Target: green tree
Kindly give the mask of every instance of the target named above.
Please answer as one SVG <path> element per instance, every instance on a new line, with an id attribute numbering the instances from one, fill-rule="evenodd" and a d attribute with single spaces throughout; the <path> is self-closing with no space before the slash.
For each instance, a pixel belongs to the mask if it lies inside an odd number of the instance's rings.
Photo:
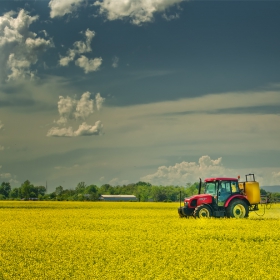
<path id="1" fill-rule="evenodd" d="M 16 199 L 14 198 L 20 198 L 20 193 L 19 188 L 13 188 L 10 193 L 10 198 Z"/>
<path id="2" fill-rule="evenodd" d="M 36 190 L 34 186 L 34 185 L 31 184 L 29 180 L 26 180 L 21 186 L 20 190 L 21 192 L 21 196 L 26 199 L 29 199 L 31 197 L 31 193 L 34 193 L 36 196 Z"/>
<path id="3" fill-rule="evenodd" d="M 114 188 L 109 184 L 106 184 L 102 185 L 99 189 L 99 193 L 100 195 L 105 194 L 114 194 Z"/>
<path id="4" fill-rule="evenodd" d="M 192 185 L 186 188 L 186 194 L 187 196 L 191 196 L 196 194 L 198 193 L 199 183 L 197 182 Z"/>
<path id="5" fill-rule="evenodd" d="M 40 196 L 38 195 L 44 196 L 46 192 L 46 187 L 44 186 L 36 186 L 35 189 L 36 187 L 36 192 L 38 196 Z"/>
<path id="6" fill-rule="evenodd" d="M 11 191 L 11 187 L 9 182 L 2 182 L 1 186 L 0 187 L 0 194 L 1 194 L 6 198 L 8 198 Z"/>
<path id="7" fill-rule="evenodd" d="M 137 185 L 137 187 L 136 194 L 135 194 L 139 201 L 148 201 L 150 194 L 150 192 L 151 186 L 143 185 Z"/>
<path id="8" fill-rule="evenodd" d="M 62 186 L 58 186 L 58 188 L 57 186 L 55 192 L 56 196 L 61 196 L 63 192 L 63 187 Z"/>
<path id="9" fill-rule="evenodd" d="M 78 183 L 78 184 L 75 190 L 77 192 L 75 193 L 81 194 L 79 193 L 84 193 L 85 189 L 86 189 L 86 185 L 85 182 L 82 182 Z"/>
<path id="10" fill-rule="evenodd" d="M 152 186 L 151 193 L 152 197 L 155 202 L 158 202 L 167 200 L 167 197 L 165 187 L 161 186 Z"/>
<path id="11" fill-rule="evenodd" d="M 98 200 L 99 195 L 98 194 L 98 187 L 95 185 L 90 185 L 85 188 L 84 195 L 86 200 Z"/>
<path id="12" fill-rule="evenodd" d="M 260 191 L 261 195 L 267 195 L 267 192 L 263 189 L 261 187 Z"/>

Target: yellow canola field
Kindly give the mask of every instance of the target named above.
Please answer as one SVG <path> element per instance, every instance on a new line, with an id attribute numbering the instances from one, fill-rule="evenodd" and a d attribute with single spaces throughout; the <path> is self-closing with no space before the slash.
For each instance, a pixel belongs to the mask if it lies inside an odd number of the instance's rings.
<path id="1" fill-rule="evenodd" d="M 0 201 L 0 279 L 51 279 L 115 279 L 152 279 L 201 279 L 280 279 L 280 205 L 273 205 L 262 218 L 251 212 L 249 219 L 179 219 L 177 212 L 178 203 L 99 202 L 7 202 Z"/>

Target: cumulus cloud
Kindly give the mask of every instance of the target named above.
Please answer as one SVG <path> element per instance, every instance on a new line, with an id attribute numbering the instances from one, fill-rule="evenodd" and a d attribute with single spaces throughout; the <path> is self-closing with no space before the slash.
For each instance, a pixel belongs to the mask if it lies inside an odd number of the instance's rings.
<path id="1" fill-rule="evenodd" d="M 200 157 L 198 163 L 194 162 L 185 162 L 177 163 L 173 166 L 160 166 L 156 172 L 152 174 L 142 177 L 141 180 L 155 184 L 168 185 L 186 185 L 186 183 L 190 183 L 197 182 L 201 178 L 220 176 L 225 176 L 233 171 L 225 168 L 222 164 L 222 157 L 215 160 L 212 160 L 209 156 L 205 155 L 205 156 Z"/>
<path id="2" fill-rule="evenodd" d="M 222 163 L 222 158 L 212 159 L 207 155 L 206 155 L 199 158 L 198 163 L 194 162 L 185 162 L 177 163 L 172 166 L 160 166 L 155 173 L 143 177 L 139 180 L 152 183 L 158 185 L 179 185 L 184 186 L 188 183 L 198 182 L 200 177 L 203 181 L 203 179 L 211 177 L 236 177 L 241 174 L 241 181 L 245 181 L 245 174 L 254 173 L 256 179 L 260 184 L 260 186 L 280 185 L 280 172 L 271 172 L 271 171 L 258 168 L 242 170 L 232 169 L 225 167 Z"/>
<path id="3" fill-rule="evenodd" d="M 95 36 L 95 32 L 88 29 L 83 33 L 83 32 L 80 33 L 84 34 L 85 38 L 85 42 L 81 41 L 77 41 L 73 43 L 74 48 L 73 49 L 69 49 L 67 53 L 67 56 L 63 57 L 60 57 L 59 64 L 61 66 L 68 66 L 71 61 L 74 61 L 77 56 L 79 56 L 78 57 L 75 62 L 76 66 L 78 66 L 83 69 L 86 74 L 90 72 L 97 71 L 98 71 L 102 63 L 102 59 L 101 57 L 92 59 L 89 59 L 85 56 L 81 54 L 83 54 L 88 53 L 92 51 L 91 44 L 92 40 Z"/>
<path id="4" fill-rule="evenodd" d="M 17 14 L 14 12 L 9 12 L 0 17 L 0 62 L 2 66 L 1 75 L 9 80 L 14 80 L 20 78 L 33 77 L 35 73 L 31 70 L 31 66 L 37 63 L 39 55 L 54 46 L 52 40 L 48 40 L 38 37 L 36 33 L 29 31 L 29 26 L 37 20 L 38 20 L 38 16 L 31 16 L 23 9 Z"/>
<path id="5" fill-rule="evenodd" d="M 99 121 L 95 122 L 95 125 L 89 125 L 85 122 L 79 125 L 78 129 L 76 131 L 71 127 L 66 128 L 65 125 L 70 120 L 85 120 L 94 113 L 94 106 L 99 112 L 105 99 L 106 98 L 101 97 L 100 93 L 97 93 L 94 100 L 89 96 L 91 96 L 90 92 L 85 92 L 79 100 L 72 98 L 68 96 L 66 97 L 60 96 L 58 103 L 58 110 L 60 117 L 56 122 L 59 126 L 57 127 L 53 127 L 48 131 L 47 136 L 66 137 L 87 136 L 94 135 L 98 135 L 102 134 L 103 124 Z"/>
<path id="6" fill-rule="evenodd" d="M 94 39 L 95 33 L 95 32 L 88 29 L 87 29 L 84 34 L 86 39 L 85 42 L 81 41 L 77 41 L 73 44 L 74 46 L 75 51 L 79 54 L 91 52 L 92 51 L 91 44 L 93 37 Z M 81 32 L 82 34 L 84 33 L 82 32 Z"/>
<path id="7" fill-rule="evenodd" d="M 65 14 L 69 14 L 76 11 L 81 5 L 84 1 L 85 0 L 52 0 L 49 2 L 49 6 L 51 10 L 50 15 L 51 18 L 57 17 L 61 17 L 65 15 Z"/>
<path id="8" fill-rule="evenodd" d="M 150 1 L 144 0 L 104 0 L 102 1 L 97 1 L 92 5 L 99 7 L 99 13 L 106 16 L 108 20 L 112 20 L 130 18 L 133 24 L 140 25 L 145 22 L 150 22 L 154 19 L 154 14 L 158 12 L 164 12 L 172 6 L 180 3 L 186 0 L 148 0 Z M 166 18 L 170 19 L 172 18 L 165 15 Z M 174 16 L 175 19 L 178 16 Z"/>
<path id="9" fill-rule="evenodd" d="M 97 135 L 101 134 L 103 127 L 103 123 L 102 125 L 101 121 L 98 121 L 92 126 L 85 123 L 87 122 L 83 122 L 79 127 L 74 133 L 74 136 L 86 136 Z"/>
<path id="10" fill-rule="evenodd" d="M 85 122 L 82 123 L 76 131 L 74 131 L 72 127 L 66 128 L 62 127 L 54 127 L 49 130 L 47 134 L 47 136 L 60 137 L 69 137 L 86 136 L 99 135 L 102 133 L 103 123 L 102 125 L 101 121 L 96 121 L 94 126 L 89 125 Z"/>
<path id="11" fill-rule="evenodd" d="M 84 120 L 94 113 L 94 104 L 96 104 L 96 109 L 99 111 L 102 107 L 103 101 L 104 103 L 105 98 L 101 97 L 100 93 L 97 93 L 95 97 L 95 101 L 89 96 L 91 96 L 91 92 L 86 92 L 82 94 L 81 99 L 77 100 L 68 96 L 67 97 L 59 96 L 58 106 L 58 110 L 60 117 L 59 121 L 54 121 L 59 124 L 64 124 L 68 122 L 66 121 L 73 119 L 77 120 L 81 119 Z"/>
<path id="12" fill-rule="evenodd" d="M 68 55 L 64 57 L 61 57 L 59 61 L 60 66 L 68 66 L 70 62 L 74 60 L 76 55 L 75 51 L 70 49 L 69 51 L 68 49 Z"/>
<path id="13" fill-rule="evenodd" d="M 55 121 L 59 124 L 67 123 L 68 119 L 72 119 L 74 117 L 74 113 L 76 109 L 77 100 L 76 102 L 76 100 L 69 97 L 67 96 L 65 99 L 63 96 L 59 96 L 58 107 L 58 111 L 60 115 L 60 119 L 57 121 Z"/>
<path id="14" fill-rule="evenodd" d="M 102 58 L 99 58 L 89 59 L 86 57 L 82 55 L 81 57 L 76 60 L 75 64 L 81 68 L 85 70 L 84 71 L 87 75 L 87 73 L 99 70 L 100 65 L 101 67 L 102 62 Z"/>
<path id="15" fill-rule="evenodd" d="M 105 101 L 105 98 L 101 97 L 100 93 L 97 93 L 95 97 L 96 106 L 98 111 L 101 110 L 103 102 Z"/>
<path id="16" fill-rule="evenodd" d="M 74 114 L 76 119 L 82 118 L 80 119 L 85 119 L 94 112 L 94 102 L 91 98 L 90 100 L 90 92 L 85 92 L 81 97 L 81 99 L 77 101 L 76 110 L 76 111 Z"/>

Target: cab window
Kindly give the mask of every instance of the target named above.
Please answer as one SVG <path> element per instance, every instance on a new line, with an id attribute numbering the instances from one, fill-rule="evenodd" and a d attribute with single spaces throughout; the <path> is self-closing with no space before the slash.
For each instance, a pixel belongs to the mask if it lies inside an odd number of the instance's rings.
<path id="1" fill-rule="evenodd" d="M 205 194 L 209 194 L 214 195 L 216 194 L 216 183 L 214 182 L 208 182 L 207 184 L 206 182 L 205 190 Z"/>
<path id="2" fill-rule="evenodd" d="M 221 181 L 220 189 L 220 193 L 223 194 L 231 194 L 231 182 L 229 181 Z"/>
<path id="3" fill-rule="evenodd" d="M 232 193 L 239 193 L 239 186 L 237 181 L 232 181 L 231 184 Z"/>
<path id="4" fill-rule="evenodd" d="M 230 194 L 239 193 L 239 191 L 238 182 L 236 181 L 221 181 L 220 188 L 219 190 L 220 194 Z"/>

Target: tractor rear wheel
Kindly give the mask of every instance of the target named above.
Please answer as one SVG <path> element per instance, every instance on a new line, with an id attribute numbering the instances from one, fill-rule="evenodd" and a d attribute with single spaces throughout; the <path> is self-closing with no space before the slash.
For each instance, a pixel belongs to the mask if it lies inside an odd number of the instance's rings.
<path id="1" fill-rule="evenodd" d="M 196 218 L 208 218 L 212 216 L 212 212 L 211 208 L 207 205 L 200 205 L 196 207 L 194 211 L 193 216 Z"/>
<path id="2" fill-rule="evenodd" d="M 246 202 L 240 199 L 236 200 L 233 200 L 229 205 L 226 210 L 227 216 L 227 217 L 238 218 L 247 218 L 249 215 L 249 208 Z"/>

